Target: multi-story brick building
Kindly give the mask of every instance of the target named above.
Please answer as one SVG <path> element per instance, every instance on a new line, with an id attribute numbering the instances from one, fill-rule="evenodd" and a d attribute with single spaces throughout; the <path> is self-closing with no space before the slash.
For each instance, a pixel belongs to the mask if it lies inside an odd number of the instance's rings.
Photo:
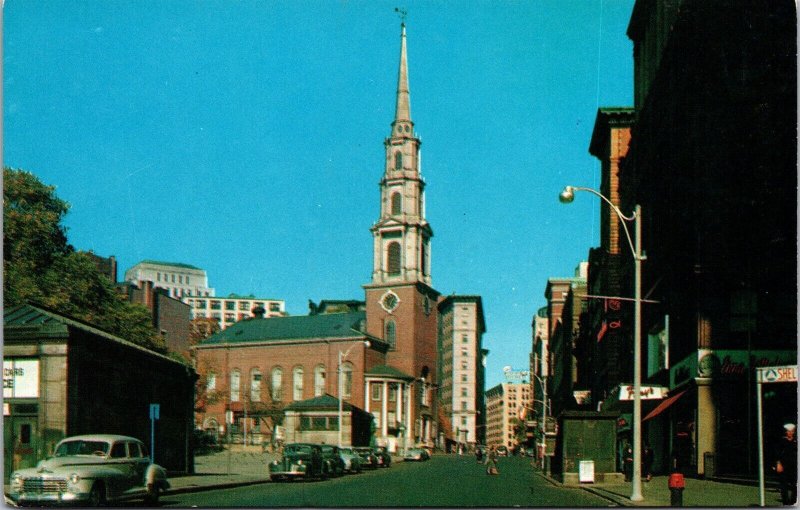
<path id="1" fill-rule="evenodd" d="M 180 299 L 186 296 L 215 296 L 215 289 L 208 287 L 208 279 L 205 270 L 188 264 L 156 261 L 152 260 L 144 260 L 134 265 L 125 272 L 125 281 L 129 282 L 152 281 L 155 287 L 167 289 L 171 297 Z"/>
<path id="2" fill-rule="evenodd" d="M 517 428 L 523 423 L 519 416 L 524 416 L 523 410 L 530 408 L 531 404 L 531 388 L 529 383 L 527 381 L 512 383 L 502 383 L 486 391 L 486 444 L 498 446 L 504 445 L 510 449 L 518 447 L 517 436 Z"/>
<path id="3" fill-rule="evenodd" d="M 141 281 L 136 284 L 129 282 L 118 285 L 118 291 L 124 294 L 129 302 L 146 306 L 151 313 L 153 327 L 162 335 L 168 351 L 180 354 L 188 359 L 190 355 L 189 350 L 190 318 L 189 305 L 169 296 L 167 289 L 154 287 L 152 281 Z"/>
<path id="4" fill-rule="evenodd" d="M 485 369 L 483 359 L 487 351 L 482 348 L 482 337 L 485 332 L 482 302 L 480 296 L 462 296 L 450 295 L 439 303 L 439 376 L 440 383 L 438 393 L 442 411 L 449 419 L 451 426 L 451 440 L 462 445 L 482 444 L 485 427 L 485 408 L 484 391 Z"/>

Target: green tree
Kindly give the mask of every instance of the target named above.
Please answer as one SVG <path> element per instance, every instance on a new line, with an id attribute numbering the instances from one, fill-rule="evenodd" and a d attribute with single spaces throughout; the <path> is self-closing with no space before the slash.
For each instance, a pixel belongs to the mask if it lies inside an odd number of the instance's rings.
<path id="1" fill-rule="evenodd" d="M 69 208 L 67 203 L 56 196 L 55 187 L 44 185 L 33 173 L 4 167 L 3 197 L 4 239 L 4 306 L 11 306 L 27 302 L 38 303 L 48 308 L 87 322 L 129 341 L 160 352 L 166 352 L 164 341 L 152 326 L 152 319 L 146 307 L 130 303 L 114 289 L 114 283 L 101 273 L 88 254 L 77 252 L 69 243 L 62 221 Z"/>

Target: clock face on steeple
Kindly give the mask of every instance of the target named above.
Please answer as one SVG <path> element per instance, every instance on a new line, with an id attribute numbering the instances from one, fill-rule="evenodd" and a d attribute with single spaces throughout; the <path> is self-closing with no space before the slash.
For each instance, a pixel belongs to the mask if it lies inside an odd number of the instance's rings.
<path id="1" fill-rule="evenodd" d="M 392 313 L 399 305 L 400 300 L 398 296 L 392 290 L 387 290 L 382 296 L 380 300 L 380 304 L 383 309 L 389 313 Z"/>

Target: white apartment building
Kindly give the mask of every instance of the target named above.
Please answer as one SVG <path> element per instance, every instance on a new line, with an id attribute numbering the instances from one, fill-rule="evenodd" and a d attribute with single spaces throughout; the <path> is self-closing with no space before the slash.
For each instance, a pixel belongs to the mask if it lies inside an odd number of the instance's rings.
<path id="1" fill-rule="evenodd" d="M 170 297 L 181 299 L 187 296 L 215 296 L 214 288 L 209 288 L 207 275 L 205 270 L 188 264 L 165 262 L 150 260 L 144 260 L 133 266 L 125 272 L 125 281 L 137 284 L 141 281 L 149 281 L 153 283 L 154 287 L 168 289 Z"/>
<path id="2" fill-rule="evenodd" d="M 451 295 L 442 300 L 438 306 L 440 315 L 439 328 L 439 394 L 445 415 L 450 418 L 452 429 L 452 440 L 460 444 L 473 445 L 484 441 L 486 411 L 484 396 L 485 375 L 484 359 L 488 351 L 482 350 L 482 336 L 486 332 L 481 296 Z"/>
<path id="3" fill-rule="evenodd" d="M 227 297 L 186 297 L 182 300 L 190 306 L 192 319 L 202 317 L 218 319 L 222 330 L 240 320 L 252 317 L 254 309 L 259 307 L 265 309 L 264 318 L 285 316 L 285 302 L 281 300 L 268 298 L 259 298 L 252 295 L 242 296 L 231 294 Z"/>
<path id="4" fill-rule="evenodd" d="M 502 383 L 492 388 L 486 392 L 486 445 L 504 445 L 510 449 L 516 447 L 516 436 L 514 428 L 518 421 L 520 409 L 530 407 L 531 401 L 531 388 L 529 382 L 521 382 L 517 383 Z"/>

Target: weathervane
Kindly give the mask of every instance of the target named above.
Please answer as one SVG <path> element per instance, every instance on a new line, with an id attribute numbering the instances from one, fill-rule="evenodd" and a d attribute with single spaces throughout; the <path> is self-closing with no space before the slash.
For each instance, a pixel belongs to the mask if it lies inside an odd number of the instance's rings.
<path id="1" fill-rule="evenodd" d="M 394 10 L 400 17 L 401 21 L 404 25 L 405 19 L 408 13 L 405 9 L 397 8 L 397 6 Z"/>

